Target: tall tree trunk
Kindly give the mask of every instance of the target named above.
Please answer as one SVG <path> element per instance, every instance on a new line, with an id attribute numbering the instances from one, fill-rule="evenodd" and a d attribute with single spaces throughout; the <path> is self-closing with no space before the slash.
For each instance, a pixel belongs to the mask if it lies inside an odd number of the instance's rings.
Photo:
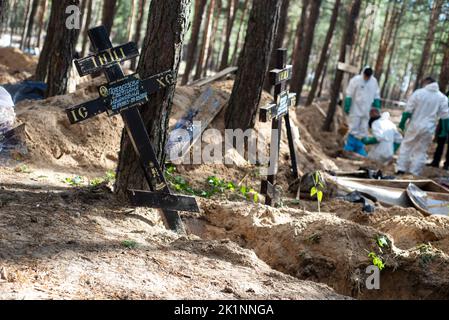
<path id="1" fill-rule="evenodd" d="M 146 0 L 139 0 L 137 11 L 137 13 L 134 37 L 134 41 L 138 46 L 140 45 L 141 35 L 141 31 L 144 19 L 144 9 L 146 6 Z M 137 62 L 137 58 L 136 58 L 132 60 L 131 64 L 131 68 L 132 70 L 136 70 Z"/>
<path id="2" fill-rule="evenodd" d="M 319 17 L 322 0 L 313 0 L 310 4 L 310 12 L 308 18 L 306 19 L 304 32 L 305 32 L 302 45 L 298 42 L 296 52 L 294 56 L 293 65 L 293 76 L 291 82 L 291 90 L 297 94 L 297 100 L 296 102 L 299 106 L 301 98 L 301 95 L 307 74 L 310 55 L 311 53 L 315 31 Z"/>
<path id="3" fill-rule="evenodd" d="M 427 31 L 428 30 L 425 43 L 422 52 L 421 60 L 418 67 L 414 87 L 415 90 L 419 88 L 422 78 L 423 78 L 429 64 L 429 59 L 431 51 L 435 36 L 435 31 L 443 6 L 444 0 L 435 0 L 432 10 L 428 27 Z"/>
<path id="4" fill-rule="evenodd" d="M 34 19 L 38 10 L 39 0 L 33 0 L 32 3 L 31 7 L 30 18 L 29 17 L 27 28 L 25 40 L 25 47 L 27 48 L 31 48 L 31 41 L 33 34 L 33 30 L 35 19 Z"/>
<path id="5" fill-rule="evenodd" d="M 228 0 L 228 7 L 227 16 L 226 31 L 224 44 L 221 61 L 220 68 L 221 71 L 229 66 L 229 60 L 230 42 L 233 28 L 235 20 L 239 2 L 238 0 Z"/>
<path id="6" fill-rule="evenodd" d="M 103 0 L 102 23 L 105 27 L 109 35 L 111 34 L 112 26 L 113 26 L 114 18 L 116 12 L 117 0 Z"/>
<path id="7" fill-rule="evenodd" d="M 217 38 L 216 36 L 218 31 L 218 27 L 220 20 L 222 5 L 222 0 L 217 0 L 216 3 L 216 8 L 214 9 L 215 13 L 213 20 L 212 31 L 210 40 L 210 44 L 208 48 L 207 56 L 205 66 L 206 64 L 206 68 L 204 68 L 203 77 L 207 76 L 207 69 L 212 69 L 212 62 L 214 53 L 215 43 Z"/>
<path id="8" fill-rule="evenodd" d="M 267 0 L 263 1 L 254 1 L 249 20 L 245 44 L 241 55 L 239 59 L 238 70 L 233 89 L 225 116 L 226 122 L 226 128 L 233 129 L 241 129 L 245 130 L 254 126 L 263 87 L 269 66 L 272 51 L 280 14 L 281 0 Z"/>
<path id="9" fill-rule="evenodd" d="M 135 1 L 137 0 L 131 0 L 131 7 L 130 16 L 128 17 L 127 32 L 127 37 L 128 41 L 130 41 L 132 40 L 132 36 L 133 20 L 135 16 L 135 8 L 136 10 Z"/>
<path id="10" fill-rule="evenodd" d="M 39 7 L 37 14 L 38 32 L 37 37 L 37 41 L 36 46 L 41 49 L 42 31 L 44 28 L 44 22 L 45 14 L 47 6 L 47 0 L 40 0 Z"/>
<path id="11" fill-rule="evenodd" d="M 142 58 L 139 63 L 138 72 L 143 78 L 168 70 L 173 70 L 176 78 L 182 56 L 183 43 L 190 16 L 189 9 L 191 0 L 151 0 L 146 35 L 142 52 Z M 170 116 L 175 88 L 174 86 L 158 92 L 151 97 L 150 101 L 141 108 L 141 113 L 159 160 L 163 164 L 165 160 L 165 153 L 164 148 L 166 143 Z M 121 195 L 125 194 L 128 188 L 144 189 L 148 187 L 137 156 L 134 151 L 132 144 L 125 130 L 122 137 L 118 168 L 117 170 L 116 191 Z"/>
<path id="12" fill-rule="evenodd" d="M 9 3 L 8 0 L 0 0 L 0 24 L 2 24 L 6 18 L 8 11 L 9 7 Z"/>
<path id="13" fill-rule="evenodd" d="M 273 50 L 270 62 L 270 69 L 274 69 L 276 66 L 276 53 L 278 48 L 283 48 L 284 40 L 288 24 L 288 16 L 290 0 L 282 0 L 278 29 L 275 39 Z M 264 84 L 265 91 L 270 91 L 272 86 L 271 82 L 267 78 Z"/>
<path id="14" fill-rule="evenodd" d="M 299 19 L 296 27 L 295 42 L 292 55 L 293 59 L 294 59 L 297 54 L 298 51 L 301 51 L 304 45 L 305 29 L 306 23 L 308 16 L 308 14 L 309 6 L 312 0 L 302 0 L 302 9 L 300 19 Z"/>
<path id="15" fill-rule="evenodd" d="M 189 44 L 187 50 L 186 66 L 184 72 L 181 83 L 181 85 L 185 85 L 188 83 L 190 74 L 194 66 L 198 43 L 201 26 L 202 19 L 204 11 L 206 4 L 207 0 L 195 0 L 195 9 L 192 28 Z"/>
<path id="16" fill-rule="evenodd" d="M 197 62 L 197 65 L 195 73 L 194 80 L 196 80 L 200 79 L 201 75 L 202 75 L 204 66 L 205 58 L 210 41 L 210 25 L 214 10 L 215 4 L 215 0 L 211 0 L 209 4 L 209 7 L 207 13 L 206 22 L 204 28 L 202 42 Z"/>
<path id="17" fill-rule="evenodd" d="M 23 24 L 21 37 L 20 48 L 22 50 L 24 50 L 25 46 L 26 35 L 26 31 L 29 19 L 30 19 L 30 1 L 32 0 L 27 0 L 25 4 L 25 8 Z"/>
<path id="18" fill-rule="evenodd" d="M 354 36 L 355 32 L 356 24 L 360 11 L 361 5 L 362 0 L 353 0 L 351 6 L 350 12 L 348 16 L 343 38 L 341 44 L 339 59 L 340 62 L 345 62 L 347 46 L 352 46 L 354 41 Z M 334 82 L 332 86 L 331 93 L 331 99 L 328 110 L 326 119 L 323 126 L 323 130 L 330 132 L 332 128 L 332 125 L 337 106 L 339 94 L 344 75 L 342 70 L 337 70 Z"/>
<path id="19" fill-rule="evenodd" d="M 232 56 L 231 63 L 234 66 L 237 62 L 237 57 L 240 45 L 240 41 L 242 32 L 242 30 L 247 12 L 249 8 L 249 0 L 245 0 L 242 15 L 240 21 L 236 39 Z"/>
<path id="20" fill-rule="evenodd" d="M 339 10 L 340 10 L 341 0 L 336 0 L 332 12 L 329 27 L 326 36 L 322 49 L 317 67 L 316 68 L 315 74 L 311 89 L 307 99 L 306 106 L 310 106 L 313 101 L 320 82 L 321 75 L 324 69 L 325 64 L 328 57 L 328 52 L 329 52 L 338 18 Z"/>
<path id="21" fill-rule="evenodd" d="M 88 43 L 89 40 L 88 35 L 88 31 L 90 27 L 92 19 L 93 1 L 95 0 L 84 0 L 89 2 L 87 4 L 87 9 L 85 23 L 83 33 L 82 45 L 81 56 L 83 57 L 87 55 Z"/>
<path id="22" fill-rule="evenodd" d="M 439 82 L 441 90 L 445 93 L 449 90 L 449 41 L 449 37 L 448 37 L 447 41 L 444 45 L 445 47 L 444 51 L 444 55 L 441 68 Z"/>
<path id="23" fill-rule="evenodd" d="M 65 11 L 69 5 L 79 5 L 79 0 L 61 0 L 57 1 L 52 1 L 50 19 L 47 30 L 47 36 L 45 40 L 44 47 L 39 59 L 37 70 L 39 76 L 38 80 L 44 81 L 45 79 L 48 86 L 46 97 L 65 94 L 69 75 L 72 65 L 72 60 L 75 53 L 75 49 L 79 33 L 79 29 L 70 29 L 66 28 L 66 19 L 67 15 Z"/>

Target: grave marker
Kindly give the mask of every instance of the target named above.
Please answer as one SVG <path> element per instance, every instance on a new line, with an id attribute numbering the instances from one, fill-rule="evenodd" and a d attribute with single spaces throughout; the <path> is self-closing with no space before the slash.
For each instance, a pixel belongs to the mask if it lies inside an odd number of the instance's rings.
<path id="1" fill-rule="evenodd" d="M 267 122 L 272 119 L 272 131 L 276 130 L 278 133 L 277 137 L 272 135 L 270 147 L 271 149 L 275 148 L 275 155 L 274 164 L 270 162 L 269 166 L 274 168 L 273 174 L 268 175 L 267 179 L 262 181 L 261 194 L 265 195 L 267 205 L 272 205 L 278 201 L 278 195 L 276 189 L 276 177 L 278 170 L 279 155 L 280 147 L 283 118 L 285 121 L 289 145 L 292 168 L 294 179 L 299 178 L 296 153 L 289 115 L 289 108 L 296 105 L 296 94 L 290 93 L 287 89 L 287 83 L 292 77 L 292 71 L 293 67 L 290 65 L 286 65 L 287 55 L 287 49 L 277 49 L 277 62 L 276 69 L 270 71 L 270 80 L 274 87 L 274 101 L 276 102 L 260 109 L 260 122 Z"/>
<path id="2" fill-rule="evenodd" d="M 141 115 L 137 107 L 147 102 L 150 95 L 175 83 L 172 70 L 166 71 L 142 81 L 137 73 L 126 77 L 121 67 L 120 62 L 137 57 L 139 52 L 135 43 L 130 43 L 113 48 L 105 27 L 101 26 L 89 30 L 88 35 L 97 54 L 82 59 L 76 60 L 75 64 L 81 76 L 91 74 L 100 71 L 104 72 L 108 82 L 98 88 L 100 98 L 66 109 L 67 115 L 72 124 L 84 121 L 106 111 L 111 116 L 121 114 L 127 131 L 136 152 L 139 157 L 145 177 L 150 187 L 150 191 L 129 190 L 128 196 L 132 205 L 137 206 L 144 206 L 162 209 L 166 224 L 172 231 L 185 232 L 182 221 L 177 211 L 200 212 L 194 197 L 190 197 L 172 194 L 157 158 Z"/>

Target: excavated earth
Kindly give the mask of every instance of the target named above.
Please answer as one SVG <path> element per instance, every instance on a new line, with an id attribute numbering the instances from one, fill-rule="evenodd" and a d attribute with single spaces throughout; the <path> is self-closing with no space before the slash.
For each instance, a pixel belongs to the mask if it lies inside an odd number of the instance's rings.
<path id="1" fill-rule="evenodd" d="M 279 181 L 283 190 L 283 207 L 273 208 L 247 201 L 236 193 L 228 192 L 206 199 L 197 198 L 202 212 L 195 214 L 181 214 L 190 233 L 185 237 L 166 231 L 157 210 L 130 207 L 117 201 L 111 191 L 111 182 L 93 186 L 89 184 L 115 168 L 123 124 L 118 117 L 108 118 L 103 115 L 78 125 L 70 126 L 64 112 L 65 107 L 93 98 L 96 94 L 95 82 L 82 85 L 74 94 L 38 101 L 25 101 L 17 105 L 18 123 L 26 123 L 25 139 L 30 153 L 21 159 L 1 159 L 0 172 L 0 299 L 319 299 L 449 299 L 449 219 L 445 217 L 425 217 L 415 209 L 387 208 L 377 205 L 375 213 L 368 215 L 362 211 L 362 206 L 338 200 L 325 200 L 319 211 L 315 202 L 294 200 L 296 194 L 288 192 L 292 180 L 289 168 L 288 144 L 284 134 L 282 139 Z M 299 129 L 301 140 L 297 140 L 301 174 L 314 170 L 353 170 L 371 163 L 358 159 L 343 159 L 340 151 L 344 136 L 344 115 L 337 113 L 337 124 L 331 133 L 322 134 L 317 126 L 324 118 L 325 104 L 317 104 L 291 114 L 293 126 Z M 261 178 L 257 166 L 204 165 L 196 166 L 176 166 L 176 173 L 197 189 L 206 188 L 206 179 L 211 175 L 259 190 Z M 205 88 L 191 87 L 177 87 L 173 113 L 177 117 L 188 104 L 192 104 Z M 385 267 L 380 274 L 380 290 L 368 290 L 365 284 L 367 267 L 372 264 L 369 253 L 382 257 Z M 233 80 L 215 82 L 213 86 L 224 98 L 230 95 Z M 222 112 L 209 127 L 224 129 Z M 427 170 L 427 177 L 446 176 L 444 171 Z M 375 242 L 383 235 L 389 243 L 382 248 Z M 81 182 L 74 187 L 68 183 L 78 176 Z M 258 124 L 256 129 L 263 131 L 269 124 Z M 269 102 L 270 96 L 265 93 L 261 104 Z M 390 165 L 382 168 L 386 173 L 394 172 Z"/>

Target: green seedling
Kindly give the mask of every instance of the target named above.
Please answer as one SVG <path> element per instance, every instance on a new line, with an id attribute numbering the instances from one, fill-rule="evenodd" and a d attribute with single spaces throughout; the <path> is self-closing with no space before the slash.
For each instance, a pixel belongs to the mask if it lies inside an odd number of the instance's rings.
<path id="1" fill-rule="evenodd" d="M 313 176 L 314 186 L 311 188 L 310 193 L 311 197 L 312 197 L 316 196 L 317 200 L 318 208 L 318 212 L 321 212 L 321 205 L 323 198 L 324 194 L 323 191 L 325 188 L 324 186 L 322 177 L 319 171 L 316 171 Z"/>
<path id="2" fill-rule="evenodd" d="M 308 241 L 312 243 L 313 244 L 319 244 L 319 243 L 321 239 L 321 235 L 319 234 L 315 234 L 311 235 L 308 239 Z"/>
<path id="3" fill-rule="evenodd" d="M 376 238 L 376 242 L 378 246 L 382 249 L 382 248 L 389 247 L 389 242 L 388 238 L 384 235 L 378 235 Z"/>
<path id="4" fill-rule="evenodd" d="M 138 245 L 138 243 L 136 241 L 132 240 L 126 240 L 122 241 L 121 245 L 129 249 L 133 249 L 137 247 Z"/>
<path id="5" fill-rule="evenodd" d="M 28 174 L 32 172 L 30 168 L 26 165 L 24 164 L 22 165 L 18 167 L 17 167 L 15 171 L 17 172 L 24 173 Z"/>
<path id="6" fill-rule="evenodd" d="M 84 181 L 82 177 L 80 176 L 77 176 L 73 177 L 68 177 L 63 180 L 65 183 L 76 187 L 82 185 L 82 184 Z"/>
<path id="7" fill-rule="evenodd" d="M 385 267 L 385 265 L 381 258 L 378 256 L 373 252 L 370 252 L 368 256 L 372 261 L 373 265 L 378 267 L 381 272 Z"/>

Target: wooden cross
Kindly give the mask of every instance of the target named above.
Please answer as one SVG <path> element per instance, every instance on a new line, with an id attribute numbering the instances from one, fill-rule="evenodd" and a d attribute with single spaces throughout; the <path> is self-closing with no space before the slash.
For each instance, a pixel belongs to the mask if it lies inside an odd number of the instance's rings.
<path id="1" fill-rule="evenodd" d="M 260 121 L 265 123 L 272 119 L 272 131 L 278 131 L 277 137 L 272 135 L 271 140 L 270 148 L 275 151 L 275 160 L 271 158 L 269 166 L 273 168 L 273 174 L 269 174 L 266 180 L 262 180 L 261 190 L 261 194 L 265 195 L 267 205 L 271 205 L 278 202 L 279 196 L 276 190 L 276 177 L 278 170 L 279 155 L 280 149 L 282 125 L 282 120 L 285 119 L 291 159 L 293 175 L 295 179 L 299 178 L 296 153 L 289 116 L 289 108 L 296 105 L 296 94 L 290 93 L 287 89 L 287 83 L 292 77 L 293 66 L 286 64 L 287 56 L 287 49 L 278 49 L 276 53 L 276 69 L 270 71 L 269 75 L 271 83 L 274 87 L 274 103 L 260 109 Z M 274 160 L 275 163 L 271 163 L 271 160 Z"/>
<path id="2" fill-rule="evenodd" d="M 135 43 L 130 43 L 114 48 L 103 25 L 89 30 L 88 34 L 95 50 L 96 54 L 83 59 L 75 60 L 75 64 L 80 75 L 83 76 L 101 71 L 105 73 L 108 83 L 98 87 L 100 98 L 66 109 L 69 120 L 73 124 L 86 120 L 101 113 L 106 112 L 111 116 L 118 114 L 122 116 L 125 126 L 134 148 L 139 158 L 146 179 L 150 187 L 150 191 L 129 190 L 128 194 L 131 204 L 135 206 L 143 206 L 161 209 L 167 226 L 172 230 L 180 232 L 185 232 L 182 221 L 177 211 L 200 212 L 195 197 L 180 196 L 172 194 L 157 158 L 141 115 L 137 107 L 147 102 L 149 95 L 174 84 L 175 80 L 172 71 L 166 71 L 141 81 L 137 73 L 126 77 L 121 67 L 120 62 L 137 57 L 139 52 Z"/>
<path id="3" fill-rule="evenodd" d="M 337 69 L 344 72 L 344 78 L 342 84 L 342 100 L 344 100 L 346 95 L 346 90 L 350 79 L 349 78 L 350 74 L 352 76 L 359 74 L 359 68 L 350 64 L 351 46 L 347 45 L 349 46 L 346 46 L 346 51 L 345 62 L 338 62 Z"/>

